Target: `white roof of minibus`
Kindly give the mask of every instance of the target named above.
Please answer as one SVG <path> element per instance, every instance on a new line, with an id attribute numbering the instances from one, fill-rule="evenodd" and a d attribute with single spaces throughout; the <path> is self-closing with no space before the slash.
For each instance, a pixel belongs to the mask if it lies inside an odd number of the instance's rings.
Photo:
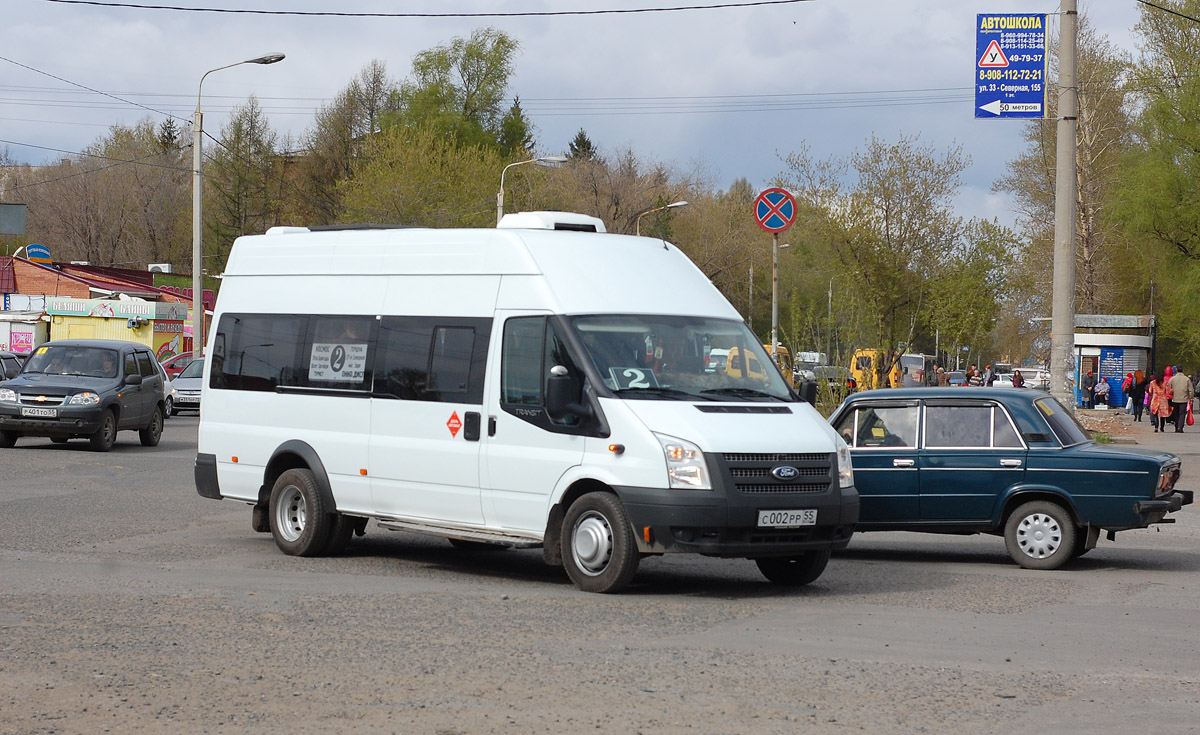
<path id="1" fill-rule="evenodd" d="M 239 237 L 233 246 L 223 277 L 265 276 L 470 275 L 540 276 L 555 302 L 545 307 L 563 314 L 614 313 L 686 314 L 742 320 L 739 314 L 695 265 L 679 249 L 663 240 L 605 233 L 534 229 L 377 229 L 312 231 L 280 227 L 265 235 Z"/>

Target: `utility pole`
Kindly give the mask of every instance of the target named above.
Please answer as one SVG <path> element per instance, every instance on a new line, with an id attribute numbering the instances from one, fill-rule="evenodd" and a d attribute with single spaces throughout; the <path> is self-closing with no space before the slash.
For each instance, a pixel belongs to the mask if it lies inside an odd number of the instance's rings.
<path id="1" fill-rule="evenodd" d="M 1074 406 L 1075 397 L 1074 382 L 1075 364 L 1074 355 L 1076 218 L 1077 172 L 1076 149 L 1078 92 L 1076 70 L 1076 56 L 1078 21 L 1076 0 L 1061 0 L 1059 63 L 1059 97 L 1058 108 L 1053 273 L 1051 332 L 1051 394 L 1067 406 Z"/>

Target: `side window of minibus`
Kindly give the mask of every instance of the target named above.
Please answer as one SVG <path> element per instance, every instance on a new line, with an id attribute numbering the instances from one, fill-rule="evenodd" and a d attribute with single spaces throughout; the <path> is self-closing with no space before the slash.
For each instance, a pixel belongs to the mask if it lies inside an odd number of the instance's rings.
<path id="1" fill-rule="evenodd" d="M 545 317 L 523 317 L 508 320 L 505 325 L 502 353 L 502 386 L 503 402 L 510 404 L 537 406 L 543 405 L 543 351 L 546 321 Z"/>

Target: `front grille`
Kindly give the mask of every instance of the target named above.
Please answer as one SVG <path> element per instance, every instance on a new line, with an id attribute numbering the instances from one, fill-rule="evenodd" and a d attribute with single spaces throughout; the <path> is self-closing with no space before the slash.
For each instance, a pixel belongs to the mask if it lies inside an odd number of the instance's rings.
<path id="1" fill-rule="evenodd" d="M 730 469 L 730 475 L 737 479 L 746 478 L 767 478 L 771 477 L 769 468 L 765 467 L 755 468 L 749 468 L 738 467 Z M 814 477 L 824 477 L 828 476 L 828 467 L 799 467 L 797 468 L 801 476 Z"/>
<path id="2" fill-rule="evenodd" d="M 736 483 L 738 491 L 745 494 L 770 494 L 793 493 L 815 493 L 829 490 L 829 482 L 823 483 L 786 484 L 781 482 L 772 484 L 748 484 Z"/>
<path id="3" fill-rule="evenodd" d="M 22 394 L 20 394 L 17 399 L 21 405 L 28 406 L 49 407 L 60 406 L 67 400 L 65 395 Z M 44 397 L 45 400 L 38 400 L 39 397 Z"/>
<path id="4" fill-rule="evenodd" d="M 726 453 L 720 455 L 727 476 L 738 493 L 749 495 L 774 495 L 819 493 L 828 491 L 832 487 L 835 471 L 834 455 L 821 453 Z M 784 466 L 794 468 L 797 472 L 794 476 L 781 481 L 772 474 L 773 469 Z"/>
<path id="5" fill-rule="evenodd" d="M 722 455 L 727 463 L 781 463 L 814 462 L 829 461 L 829 455 L 817 453 L 727 453 Z"/>

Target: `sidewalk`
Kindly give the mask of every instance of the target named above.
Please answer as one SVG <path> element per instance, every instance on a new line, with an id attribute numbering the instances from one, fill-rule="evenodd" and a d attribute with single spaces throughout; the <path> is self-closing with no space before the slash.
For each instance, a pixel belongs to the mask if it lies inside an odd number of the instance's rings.
<path id="1" fill-rule="evenodd" d="M 1103 432 L 1112 437 L 1114 443 L 1148 445 L 1178 453 L 1185 448 L 1189 451 L 1200 451 L 1200 423 L 1189 427 L 1185 425 L 1183 434 L 1174 433 L 1174 423 L 1169 423 L 1164 432 L 1155 433 L 1148 413 L 1144 411 L 1141 422 L 1134 422 L 1132 414 L 1126 414 L 1124 409 L 1086 409 L 1078 408 L 1075 415 L 1082 425 L 1089 430 Z"/>

